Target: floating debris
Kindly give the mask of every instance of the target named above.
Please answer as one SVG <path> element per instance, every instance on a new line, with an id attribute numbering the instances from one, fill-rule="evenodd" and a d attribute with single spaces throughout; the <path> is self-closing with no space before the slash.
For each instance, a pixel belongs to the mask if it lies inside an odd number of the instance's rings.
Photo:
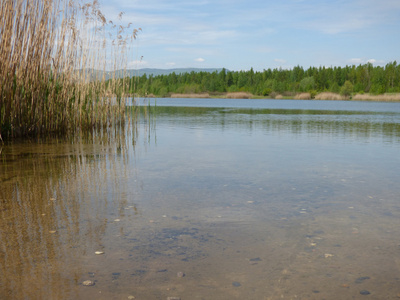
<path id="1" fill-rule="evenodd" d="M 128 299 L 134 299 L 136 298 L 132 295 L 128 296 Z"/>
<path id="2" fill-rule="evenodd" d="M 50 230 L 49 233 L 53 234 L 57 232 L 56 230 Z"/>
<path id="3" fill-rule="evenodd" d="M 181 300 L 181 298 L 179 297 L 168 297 L 167 300 Z"/>
<path id="4" fill-rule="evenodd" d="M 91 280 L 87 280 L 83 282 L 82 285 L 85 286 L 94 286 L 95 284 L 95 282 Z"/>
<path id="5" fill-rule="evenodd" d="M 96 251 L 95 254 L 97 255 L 101 255 L 105 253 L 102 251 Z"/>
<path id="6" fill-rule="evenodd" d="M 335 256 L 332 254 L 327 253 L 323 255 L 326 257 L 324 258 L 329 258 Z"/>
<path id="7" fill-rule="evenodd" d="M 50 198 L 51 201 L 56 201 L 56 198 Z"/>
<path id="8" fill-rule="evenodd" d="M 118 219 L 115 219 L 114 222 L 120 222 L 122 220 Z"/>

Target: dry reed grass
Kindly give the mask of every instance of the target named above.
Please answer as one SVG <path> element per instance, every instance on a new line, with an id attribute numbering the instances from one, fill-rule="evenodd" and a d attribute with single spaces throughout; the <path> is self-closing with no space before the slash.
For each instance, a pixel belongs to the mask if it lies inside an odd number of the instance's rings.
<path id="1" fill-rule="evenodd" d="M 253 97 L 253 94 L 246 92 L 230 92 L 226 94 L 226 98 L 231 99 L 249 99 Z"/>
<path id="2" fill-rule="evenodd" d="M 127 34 L 128 27 L 118 26 L 107 20 L 101 12 L 97 0 L 84 4 L 76 0 L 0 0 L 0 136 L 13 137 L 54 133 L 64 133 L 106 124 L 119 120 L 125 110 L 122 91 L 123 81 L 112 80 L 106 83 L 104 72 L 95 73 L 86 71 L 91 68 L 106 70 L 106 61 L 112 61 L 111 69 L 116 70 L 125 63 L 131 41 L 136 38 L 137 30 Z M 116 101 L 111 101 L 105 98 L 107 91 L 116 96 Z"/>
<path id="3" fill-rule="evenodd" d="M 361 94 L 357 94 L 352 97 L 352 100 L 372 101 L 380 101 L 387 102 L 396 101 L 400 101 L 400 94 L 385 94 L 381 95 Z"/>
<path id="4" fill-rule="evenodd" d="M 317 94 L 314 99 L 317 100 L 347 100 L 347 98 L 346 97 L 336 93 L 328 92 L 323 92 L 318 94 Z"/>
<path id="5" fill-rule="evenodd" d="M 172 98 L 210 98 L 210 94 L 208 93 L 193 93 L 185 94 L 177 93 L 173 93 L 169 96 Z"/>
<path id="6" fill-rule="evenodd" d="M 311 94 L 309 93 L 299 93 L 301 94 L 296 94 L 294 98 L 294 99 L 299 100 L 307 100 L 311 99 Z"/>

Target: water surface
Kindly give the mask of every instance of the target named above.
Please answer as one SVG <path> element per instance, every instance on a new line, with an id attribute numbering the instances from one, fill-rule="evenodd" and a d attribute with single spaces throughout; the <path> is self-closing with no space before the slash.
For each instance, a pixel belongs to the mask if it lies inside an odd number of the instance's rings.
<path id="1" fill-rule="evenodd" d="M 73 138 L 18 142 L 3 145 L 0 159 L 0 299 L 156 299 L 179 297 L 183 299 L 384 299 L 394 299 L 400 294 L 400 186 L 400 103 L 325 101 L 190 99 L 148 99 L 139 101 L 140 111 L 137 121 L 90 135 Z M 83 286 L 85 280 L 93 281 L 95 286 Z"/>

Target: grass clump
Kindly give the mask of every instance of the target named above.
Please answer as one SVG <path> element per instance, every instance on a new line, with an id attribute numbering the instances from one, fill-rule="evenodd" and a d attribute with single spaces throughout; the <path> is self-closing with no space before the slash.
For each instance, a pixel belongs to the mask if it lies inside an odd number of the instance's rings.
<path id="1" fill-rule="evenodd" d="M 299 100 L 307 100 L 311 99 L 311 94 L 309 93 L 298 93 L 300 94 L 296 94 L 294 98 L 294 99 Z"/>
<path id="2" fill-rule="evenodd" d="M 253 95 L 251 93 L 245 92 L 229 92 L 226 94 L 226 98 L 231 99 L 249 99 L 253 98 Z"/>
<path id="3" fill-rule="evenodd" d="M 184 94 L 178 93 L 171 93 L 170 97 L 173 98 L 210 98 L 210 94 L 208 93 L 182 93 Z"/>
<path id="4" fill-rule="evenodd" d="M 352 97 L 352 100 L 370 101 L 374 101 L 393 102 L 391 101 L 395 102 L 400 101 L 400 94 L 398 93 L 394 93 L 396 94 L 385 94 L 381 95 L 361 94 L 357 94 Z"/>
<path id="5" fill-rule="evenodd" d="M 318 94 L 317 94 L 314 99 L 319 100 L 348 100 L 348 97 L 343 96 L 339 94 L 330 92 L 323 92 Z"/>
<path id="6" fill-rule="evenodd" d="M 106 69 L 116 70 L 126 63 L 126 58 L 130 48 L 130 41 L 136 38 L 137 30 L 127 34 L 129 26 L 116 26 L 101 13 L 97 0 L 86 3 L 74 0 L 0 0 L 0 84 L 0 137 L 6 138 L 57 133 L 67 133 L 103 125 L 119 120 L 125 110 L 121 86 L 124 82 L 113 80 L 115 76 L 111 75 L 111 80 L 106 82 Z M 100 67 L 104 72 L 94 72 L 89 70 Z M 114 96 L 113 101 L 106 97 L 107 93 Z"/>

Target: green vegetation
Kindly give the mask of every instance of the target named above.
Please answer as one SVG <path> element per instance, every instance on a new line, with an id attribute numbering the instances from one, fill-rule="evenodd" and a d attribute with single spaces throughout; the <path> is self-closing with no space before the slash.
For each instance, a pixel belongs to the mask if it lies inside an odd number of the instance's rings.
<path id="1" fill-rule="evenodd" d="M 106 69 L 117 70 L 126 65 L 130 42 L 136 37 L 136 29 L 127 34 L 128 27 L 118 26 L 107 20 L 101 12 L 97 0 L 90 3 L 83 3 L 78 0 L 56 0 L 52 1 L 40 0 L 0 0 L 0 138 L 11 138 L 25 136 L 69 133 L 81 130 L 89 130 L 123 120 L 124 105 L 123 80 L 112 80 L 106 83 L 105 78 L 101 78 L 95 73 L 79 71 L 102 67 L 103 75 Z"/>
<path id="2" fill-rule="evenodd" d="M 259 96 L 274 98 L 278 95 L 291 96 L 301 93 L 308 93 L 312 99 L 319 93 L 326 92 L 341 94 L 344 98 L 356 93 L 360 94 L 369 93 L 373 95 L 388 93 L 400 93 L 400 67 L 395 60 L 384 67 L 374 66 L 369 63 L 365 65 L 327 68 L 323 67 L 311 67 L 306 70 L 302 67 L 298 66 L 290 70 L 280 69 L 270 69 L 260 72 L 256 72 L 252 69 L 248 71 L 229 71 L 225 70 L 212 72 L 193 72 L 181 74 L 172 73 L 168 75 L 151 76 L 143 75 L 137 78 L 129 78 L 128 92 L 132 94 L 136 91 L 140 96 L 152 95 L 163 97 L 177 93 L 181 94 L 202 93 L 216 94 L 223 93 L 244 92 Z"/>

